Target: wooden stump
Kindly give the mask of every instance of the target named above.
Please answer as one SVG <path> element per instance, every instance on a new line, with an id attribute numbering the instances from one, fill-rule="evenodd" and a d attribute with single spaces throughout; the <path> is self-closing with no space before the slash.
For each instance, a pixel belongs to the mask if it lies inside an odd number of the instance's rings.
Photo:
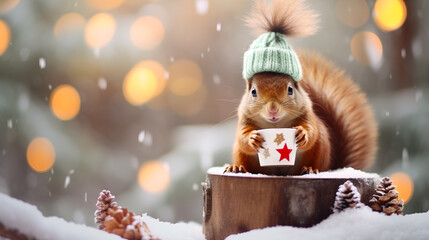
<path id="1" fill-rule="evenodd" d="M 244 174 L 237 175 L 227 174 L 228 175 L 207 173 L 206 181 L 202 183 L 204 196 L 203 231 L 208 240 L 217 240 L 224 239 L 229 235 L 272 226 L 283 225 L 301 227 L 310 227 L 324 220 L 331 214 L 337 190 L 340 185 L 349 180 L 353 183 L 361 194 L 361 202 L 367 205 L 378 182 L 378 178 L 317 178 L 316 174 L 314 178 L 305 178 L 297 176 L 275 176 L 253 175 L 249 176 Z"/>

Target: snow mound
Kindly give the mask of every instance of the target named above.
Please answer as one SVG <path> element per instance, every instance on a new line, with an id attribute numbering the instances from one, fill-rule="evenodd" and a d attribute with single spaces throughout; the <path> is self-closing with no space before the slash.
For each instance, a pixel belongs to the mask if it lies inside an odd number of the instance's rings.
<path id="1" fill-rule="evenodd" d="M 37 239 L 51 240 L 68 240 L 73 239 L 86 240 L 84 239 L 92 240 L 96 239 L 111 240 L 122 240 L 119 236 L 102 231 L 95 228 L 79 224 L 68 222 L 61 218 L 55 217 L 44 217 L 40 211 L 35 206 L 13 198 L 7 195 L 0 193 L 0 224 L 4 225 L 6 229 L 16 230 L 25 235 L 33 237 Z M 174 224 L 160 221 L 144 214 L 145 215 L 139 216 L 148 226 L 153 235 L 163 240 L 183 239 L 184 240 L 204 240 L 205 238 L 203 234 L 201 225 L 194 223 L 184 223 L 182 222 Z"/>
<path id="2" fill-rule="evenodd" d="M 344 239 L 388 240 L 395 239 L 409 239 L 420 240 L 429 239 L 429 212 L 423 213 L 410 214 L 405 216 L 397 215 L 387 216 L 381 213 L 374 212 L 368 207 L 364 207 L 359 209 L 348 209 L 337 214 L 333 214 L 328 218 L 317 225 L 310 228 L 301 228 L 286 226 L 281 226 L 255 230 L 240 234 L 228 236 L 225 240 L 257 240 L 269 238 L 270 240 L 291 239 L 297 240 L 302 239 L 316 239 L 321 240 Z"/>
<path id="3" fill-rule="evenodd" d="M 39 239 L 52 240 L 86 239 L 91 240 L 95 239 L 114 240 L 122 240 L 119 236 L 115 235 L 93 228 L 84 225 L 67 222 L 64 219 L 56 217 L 44 217 L 40 211 L 34 206 L 1 193 L 0 194 L 0 222 L 8 229 L 17 230 L 21 233 Z"/>
<path id="4" fill-rule="evenodd" d="M 163 240 L 174 240 L 178 239 L 185 240 L 205 240 L 205 236 L 202 232 L 202 228 L 200 224 L 193 222 L 186 223 L 182 222 L 176 223 L 163 222 L 158 220 L 151 217 L 146 214 L 142 214 L 141 218 L 147 225 L 153 235 Z"/>
<path id="5" fill-rule="evenodd" d="M 290 178 L 312 178 L 316 179 L 335 178 L 342 178 L 346 179 L 355 178 L 374 178 L 378 179 L 381 177 L 375 173 L 369 173 L 348 167 L 349 168 L 344 168 L 331 171 L 322 172 L 318 174 L 309 174 L 298 176 L 283 176 Z M 273 177 L 280 177 L 278 176 L 266 175 L 262 174 L 242 173 L 223 173 L 225 169 L 225 165 L 224 167 L 213 167 L 207 170 L 207 174 L 220 175 L 234 176 L 241 177 L 268 177 L 266 178 Z"/>

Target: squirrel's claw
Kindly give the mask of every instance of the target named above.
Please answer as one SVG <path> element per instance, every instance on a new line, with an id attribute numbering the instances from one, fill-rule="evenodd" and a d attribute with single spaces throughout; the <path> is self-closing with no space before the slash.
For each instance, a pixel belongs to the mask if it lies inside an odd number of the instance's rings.
<path id="1" fill-rule="evenodd" d="M 224 172 L 222 173 L 246 173 L 247 171 L 241 164 L 240 166 L 234 165 L 228 165 L 230 166 L 226 166 Z"/>
<path id="2" fill-rule="evenodd" d="M 319 172 L 319 170 L 317 169 L 313 169 L 310 165 L 309 167 L 305 166 L 304 166 L 301 171 L 301 175 L 310 174 L 318 174 Z"/>
<path id="3" fill-rule="evenodd" d="M 264 141 L 263 137 L 257 132 L 255 131 L 252 133 L 251 133 L 249 141 L 250 146 L 257 151 L 259 151 L 259 148 L 265 149 L 264 148 L 262 145 L 262 144 Z"/>
<path id="4" fill-rule="evenodd" d="M 297 126 L 296 129 L 296 139 L 297 147 L 300 148 L 304 147 L 308 142 L 308 131 L 301 126 Z"/>

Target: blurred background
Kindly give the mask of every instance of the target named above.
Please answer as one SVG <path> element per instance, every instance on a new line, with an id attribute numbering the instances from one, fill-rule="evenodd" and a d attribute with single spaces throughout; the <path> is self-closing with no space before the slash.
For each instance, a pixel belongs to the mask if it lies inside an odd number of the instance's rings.
<path id="1" fill-rule="evenodd" d="M 67 220 L 94 226 L 93 215 L 98 194 L 103 189 L 111 189 L 119 204 L 138 213 L 144 212 L 163 221 L 202 221 L 202 196 L 200 182 L 205 181 L 205 173 L 208 168 L 230 163 L 236 124 L 236 110 L 246 85 L 241 76 L 242 56 L 255 37 L 242 21 L 252 5 L 250 0 L 61 0 L 1 0 L 0 5 L 0 191 L 35 205 L 46 215 L 55 215 Z M 429 106 L 429 69 L 429 2 L 422 0 L 405 1 L 399 0 L 310 0 L 310 5 L 320 14 L 321 29 L 316 35 L 301 39 L 290 39 L 292 46 L 320 53 L 346 71 L 369 97 L 379 124 L 379 150 L 376 164 L 368 171 L 392 178 L 406 204 L 405 213 L 423 212 L 429 210 Z"/>

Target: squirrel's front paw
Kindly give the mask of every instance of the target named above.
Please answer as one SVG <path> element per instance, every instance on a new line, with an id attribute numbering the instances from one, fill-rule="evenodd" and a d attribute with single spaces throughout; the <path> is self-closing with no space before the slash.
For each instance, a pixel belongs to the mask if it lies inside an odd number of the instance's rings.
<path id="1" fill-rule="evenodd" d="M 256 131 L 252 131 L 250 134 L 249 139 L 249 143 L 252 148 L 256 151 L 259 151 L 260 148 L 263 148 L 262 144 L 264 141 L 263 137 L 257 132 Z"/>
<path id="2" fill-rule="evenodd" d="M 296 132 L 296 139 L 297 147 L 300 148 L 305 147 L 309 141 L 308 140 L 308 131 L 301 126 L 297 126 L 296 128 L 295 126 Z"/>
<path id="3" fill-rule="evenodd" d="M 226 166 L 224 172 L 222 173 L 246 173 L 247 171 L 241 164 L 240 166 L 234 165 L 228 165 L 230 166 Z"/>

